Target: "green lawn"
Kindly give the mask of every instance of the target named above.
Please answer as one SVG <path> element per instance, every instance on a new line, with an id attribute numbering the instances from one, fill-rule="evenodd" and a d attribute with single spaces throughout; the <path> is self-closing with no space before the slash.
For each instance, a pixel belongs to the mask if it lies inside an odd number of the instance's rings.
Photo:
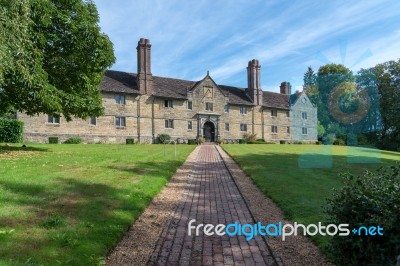
<path id="1" fill-rule="evenodd" d="M 176 170 L 185 160 L 195 146 L 189 145 L 177 145 L 177 159 L 173 159 L 173 145 L 169 145 L 165 157 L 163 145 L 43 145 L 35 144 L 25 149 L 21 148 L 0 146 L 0 265 L 36 264 L 43 265 L 67 264 L 76 265 L 93 265 L 101 263 L 108 251 L 116 245 L 128 228 L 166 183 Z"/>
<path id="2" fill-rule="evenodd" d="M 360 173 L 365 169 L 375 169 L 380 166 L 394 164 L 400 161 L 400 153 L 384 151 L 366 148 L 338 146 L 294 145 L 268 145 L 262 144 L 256 145 L 252 144 L 242 145 L 223 145 L 223 147 L 239 164 L 244 171 L 249 174 L 257 186 L 268 196 L 273 199 L 284 212 L 287 218 L 300 223 L 306 224 L 322 222 L 326 219 L 324 212 L 326 205 L 326 198 L 332 196 L 332 189 L 341 187 L 341 180 L 338 174 L 342 172 Z M 323 250 L 329 240 L 325 237 L 317 236 L 313 238 Z"/>

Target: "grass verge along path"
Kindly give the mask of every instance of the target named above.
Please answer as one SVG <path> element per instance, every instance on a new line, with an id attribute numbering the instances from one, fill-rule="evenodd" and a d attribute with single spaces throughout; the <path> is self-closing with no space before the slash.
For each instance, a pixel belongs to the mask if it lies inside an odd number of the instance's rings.
<path id="1" fill-rule="evenodd" d="M 42 145 L 38 144 L 23 148 L 0 146 L 0 265 L 18 264 L 51 265 L 61 264 L 82 265 L 95 265 L 103 263 L 106 253 L 117 244 L 129 227 L 166 183 L 195 147 L 191 145 L 177 145 L 177 158 L 174 159 L 173 145 L 168 146 L 166 155 L 164 155 L 164 145 Z"/>
<path id="2" fill-rule="evenodd" d="M 264 194 L 272 199 L 284 212 L 288 219 L 306 225 L 312 223 L 324 222 L 326 218 L 324 212 L 327 203 L 326 199 L 332 195 L 332 189 L 341 187 L 341 180 L 338 173 L 347 172 L 359 174 L 366 169 L 372 170 L 385 165 L 390 165 L 400 162 L 400 153 L 366 148 L 339 146 L 293 145 L 282 145 L 250 144 L 244 145 L 233 144 L 222 146 L 252 179 Z M 312 238 L 323 250 L 328 242 L 328 237 L 316 236 Z M 306 168 L 312 166 L 317 166 L 325 168 Z"/>

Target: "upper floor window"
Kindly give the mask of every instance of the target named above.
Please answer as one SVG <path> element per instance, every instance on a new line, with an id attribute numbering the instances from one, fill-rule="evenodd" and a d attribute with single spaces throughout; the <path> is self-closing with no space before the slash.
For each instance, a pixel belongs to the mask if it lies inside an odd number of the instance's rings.
<path id="1" fill-rule="evenodd" d="M 247 112 L 247 107 L 243 106 L 241 106 L 240 109 L 240 114 L 246 114 Z"/>
<path id="2" fill-rule="evenodd" d="M 307 113 L 306 112 L 302 112 L 302 119 L 307 119 Z"/>
<path id="3" fill-rule="evenodd" d="M 290 133 L 290 127 L 287 127 L 287 133 Z"/>
<path id="4" fill-rule="evenodd" d="M 164 107 L 169 108 L 173 108 L 173 101 L 171 100 L 165 100 L 164 103 Z"/>
<path id="5" fill-rule="evenodd" d="M 272 117 L 276 117 L 277 115 L 277 110 L 271 110 L 271 115 Z"/>
<path id="6" fill-rule="evenodd" d="M 247 124 L 240 124 L 240 131 L 245 132 L 247 131 Z"/>
<path id="7" fill-rule="evenodd" d="M 307 129 L 308 128 L 303 127 L 302 129 L 302 133 L 303 135 L 307 135 L 308 134 Z"/>
<path id="8" fill-rule="evenodd" d="M 224 111 L 225 113 L 229 113 L 229 105 L 225 105 L 224 107 Z"/>
<path id="9" fill-rule="evenodd" d="M 96 117 L 90 117 L 89 120 L 89 124 L 92 125 L 96 125 L 97 124 L 97 120 Z"/>
<path id="10" fill-rule="evenodd" d="M 192 130 L 192 121 L 188 121 L 188 130 Z"/>
<path id="11" fill-rule="evenodd" d="M 192 101 L 188 101 L 187 104 L 187 109 L 192 110 L 193 106 L 192 108 Z"/>
<path id="12" fill-rule="evenodd" d="M 271 126 L 271 132 L 274 133 L 278 133 L 278 129 L 277 126 Z"/>
<path id="13" fill-rule="evenodd" d="M 207 102 L 206 101 L 206 105 L 205 109 L 208 111 L 213 111 L 213 103 Z"/>
<path id="14" fill-rule="evenodd" d="M 171 119 L 167 119 L 166 121 L 165 119 L 165 128 L 174 128 L 174 123 L 172 122 L 175 122 Z"/>
<path id="15" fill-rule="evenodd" d="M 126 101 L 125 100 L 125 95 L 122 95 L 119 94 L 115 95 L 115 100 L 116 104 L 121 104 L 125 105 Z"/>
<path id="16" fill-rule="evenodd" d="M 126 118 L 124 117 L 120 117 L 116 116 L 115 119 L 115 126 L 118 127 L 125 127 L 126 125 Z"/>
<path id="17" fill-rule="evenodd" d="M 48 123 L 53 124 L 60 124 L 60 117 L 58 116 L 54 116 L 48 115 Z"/>
<path id="18" fill-rule="evenodd" d="M 286 116 L 289 117 L 290 117 L 290 112 L 288 111 L 286 111 Z"/>

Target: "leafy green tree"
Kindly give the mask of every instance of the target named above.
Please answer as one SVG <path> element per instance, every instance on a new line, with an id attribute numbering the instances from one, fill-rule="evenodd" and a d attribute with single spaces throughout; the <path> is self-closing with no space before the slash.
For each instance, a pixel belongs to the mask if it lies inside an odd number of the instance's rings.
<path id="1" fill-rule="evenodd" d="M 39 113 L 45 113 L 57 115 L 62 114 L 68 121 L 74 116 L 81 118 L 101 115 L 103 111 L 101 103 L 100 91 L 98 87 L 106 69 L 115 61 L 112 44 L 108 37 L 100 31 L 99 18 L 95 4 L 88 0 L 24 0 L 16 1 L 0 0 L 0 18 L 1 22 L 0 35 L 1 46 L 0 51 L 0 114 L 12 108 L 33 115 Z"/>

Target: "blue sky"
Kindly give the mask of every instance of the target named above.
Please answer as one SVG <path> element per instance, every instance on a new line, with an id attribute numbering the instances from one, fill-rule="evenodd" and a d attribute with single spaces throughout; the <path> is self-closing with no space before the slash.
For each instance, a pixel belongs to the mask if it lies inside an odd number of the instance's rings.
<path id="1" fill-rule="evenodd" d="M 263 90 L 278 91 L 281 81 L 290 81 L 296 89 L 302 89 L 302 76 L 310 65 L 316 72 L 321 65 L 329 62 L 342 63 L 354 71 L 373 66 L 379 63 L 400 58 L 400 1 L 288 1 L 234 0 L 230 1 L 190 0 L 183 1 L 173 0 L 95 0 L 100 16 L 100 26 L 113 42 L 117 60 L 111 69 L 132 72 L 136 72 L 136 51 L 137 41 L 142 37 L 150 39 L 152 44 L 152 71 L 153 75 L 192 80 L 202 79 L 209 69 L 210 74 L 217 83 L 242 87 L 247 87 L 246 70 L 248 61 L 254 58 L 259 59 L 261 66 L 261 82 Z"/>

